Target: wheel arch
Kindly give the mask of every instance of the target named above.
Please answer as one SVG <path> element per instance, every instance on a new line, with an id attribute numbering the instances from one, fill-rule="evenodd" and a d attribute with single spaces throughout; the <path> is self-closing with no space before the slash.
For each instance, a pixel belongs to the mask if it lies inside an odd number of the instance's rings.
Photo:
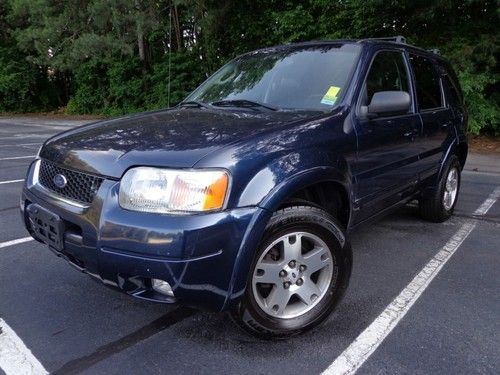
<path id="1" fill-rule="evenodd" d="M 352 210 L 349 190 L 350 186 L 349 179 L 342 173 L 335 168 L 329 167 L 317 167 L 291 177 L 276 186 L 261 202 L 260 206 L 272 212 L 296 202 L 303 204 L 309 204 L 323 209 L 340 221 L 344 228 L 348 228 Z"/>
<path id="2" fill-rule="evenodd" d="M 316 182 L 290 193 L 282 202 L 277 209 L 283 208 L 298 204 L 309 205 L 325 210 L 339 221 L 344 228 L 348 228 L 351 212 L 351 208 L 349 194 L 345 186 L 339 182 L 334 180 L 325 180 Z"/>
<path id="3" fill-rule="evenodd" d="M 244 292 L 250 267 L 255 255 L 257 247 L 268 223 L 272 216 L 272 213 L 290 202 L 299 194 L 305 191 L 306 189 L 334 187 L 341 198 L 345 206 L 347 212 L 341 224 L 345 226 L 344 229 L 348 228 L 351 213 L 351 209 L 349 189 L 350 185 L 347 176 L 334 167 L 316 167 L 296 174 L 285 179 L 274 187 L 259 203 L 260 210 L 257 216 L 253 220 L 245 236 L 244 242 L 238 253 L 237 257 L 232 273 L 232 280 L 230 290 L 230 294 L 225 304 L 225 308 L 232 306 L 237 302 Z M 312 205 L 319 206 L 314 201 L 308 201 Z"/>
<path id="4" fill-rule="evenodd" d="M 459 160 L 462 171 L 465 165 L 468 153 L 468 144 L 465 142 L 459 142 L 456 140 L 451 143 L 444 155 L 439 168 L 436 181 L 439 181 L 444 171 L 444 167 L 451 156 L 456 156 Z"/>
<path id="5" fill-rule="evenodd" d="M 457 156 L 459 160 L 462 170 L 463 170 L 467 159 L 468 151 L 468 144 L 465 142 L 460 142 L 455 148 L 454 152 Z"/>

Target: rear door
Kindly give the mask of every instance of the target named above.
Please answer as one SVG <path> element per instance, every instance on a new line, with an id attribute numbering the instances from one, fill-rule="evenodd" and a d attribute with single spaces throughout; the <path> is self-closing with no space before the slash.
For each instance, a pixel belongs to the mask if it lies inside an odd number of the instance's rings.
<path id="1" fill-rule="evenodd" d="M 415 81 L 416 100 L 418 111 L 422 120 L 423 127 L 422 136 L 418 143 L 421 149 L 420 151 L 419 172 L 420 179 L 424 179 L 433 175 L 437 172 L 449 144 L 455 136 L 453 128 L 453 112 L 446 102 L 443 87 L 443 79 L 445 75 L 441 68 L 434 61 L 427 57 L 411 53 L 409 55 Z"/>
<path id="2" fill-rule="evenodd" d="M 457 78 L 450 65 L 446 64 L 444 69 L 445 75 L 441 79 L 442 81 L 446 99 L 446 105 L 452 110 L 453 116 L 454 126 L 459 129 L 464 133 L 467 132 L 465 128 L 467 115 L 464 107 L 463 100 L 463 95 L 460 88 Z"/>
<path id="3" fill-rule="evenodd" d="M 374 56 L 362 87 L 358 105 L 355 124 L 358 141 L 358 156 L 356 162 L 352 166 L 355 182 L 356 205 L 361 209 L 358 218 L 361 220 L 401 200 L 404 194 L 412 189 L 416 185 L 418 172 L 416 168 L 418 160 L 419 149 L 417 145 L 421 130 L 421 121 L 419 116 L 415 111 L 414 103 L 408 113 L 372 118 L 366 115 L 364 110 L 371 100 L 376 91 L 404 91 L 412 95 L 412 90 L 409 69 L 403 51 L 395 50 L 383 50 L 377 52 Z"/>

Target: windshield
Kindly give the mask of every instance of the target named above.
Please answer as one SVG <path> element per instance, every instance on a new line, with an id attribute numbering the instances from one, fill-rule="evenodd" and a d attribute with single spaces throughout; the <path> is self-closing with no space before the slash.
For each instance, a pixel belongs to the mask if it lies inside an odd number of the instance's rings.
<path id="1" fill-rule="evenodd" d="M 250 101 L 278 109 L 297 109 L 326 111 L 331 109 L 345 89 L 360 52 L 360 46 L 353 44 L 335 44 L 318 46 L 304 46 L 293 48 L 283 48 L 260 51 L 242 56 L 228 63 L 213 75 L 185 100 L 220 105 L 225 101 L 237 101 L 232 103 L 240 101 Z"/>

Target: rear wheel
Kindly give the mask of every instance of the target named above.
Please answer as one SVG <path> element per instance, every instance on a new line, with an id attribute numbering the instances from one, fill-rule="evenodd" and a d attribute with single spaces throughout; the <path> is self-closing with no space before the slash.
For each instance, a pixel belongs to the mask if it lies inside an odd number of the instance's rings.
<path id="1" fill-rule="evenodd" d="M 449 159 L 445 166 L 444 171 L 435 189 L 430 194 L 419 201 L 419 205 L 421 216 L 425 219 L 434 222 L 442 222 L 448 219 L 453 213 L 457 200 L 460 187 L 461 175 L 461 166 L 457 157 L 453 154 Z"/>
<path id="2" fill-rule="evenodd" d="M 319 208 L 307 206 L 294 206 L 279 211 L 274 214 L 267 228 L 252 267 L 245 294 L 240 303 L 232 312 L 233 317 L 247 331 L 258 336 L 268 338 L 283 338 L 298 334 L 313 327 L 326 319 L 340 299 L 347 286 L 351 268 L 351 250 L 342 227 L 329 215 Z"/>

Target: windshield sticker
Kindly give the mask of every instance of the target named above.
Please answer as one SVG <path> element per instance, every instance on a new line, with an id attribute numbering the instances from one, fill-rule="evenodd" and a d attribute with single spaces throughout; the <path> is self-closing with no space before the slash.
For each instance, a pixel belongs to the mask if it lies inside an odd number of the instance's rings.
<path id="1" fill-rule="evenodd" d="M 330 87 L 324 96 L 321 101 L 322 104 L 333 105 L 335 104 L 337 97 L 338 92 L 340 91 L 340 87 L 334 86 L 330 86 Z"/>

